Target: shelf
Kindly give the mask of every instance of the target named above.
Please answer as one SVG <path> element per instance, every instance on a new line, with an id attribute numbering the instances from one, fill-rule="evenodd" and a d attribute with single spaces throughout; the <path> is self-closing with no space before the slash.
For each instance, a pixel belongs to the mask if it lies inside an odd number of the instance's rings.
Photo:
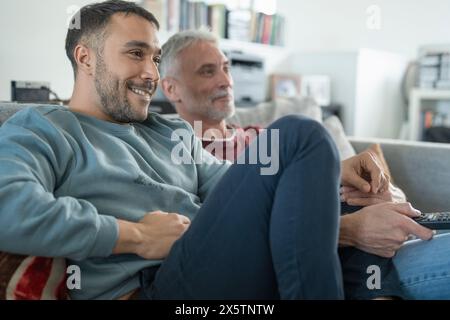
<path id="1" fill-rule="evenodd" d="M 415 88 L 410 92 L 409 113 L 409 140 L 421 140 L 422 134 L 422 130 L 421 115 L 423 111 L 422 104 L 423 100 L 450 100 L 450 90 L 445 90 L 425 89 Z"/>
<path id="2" fill-rule="evenodd" d="M 414 98 L 426 99 L 433 100 L 441 100 L 450 99 L 450 90 L 446 90 L 426 89 L 422 89 L 416 88 L 412 90 L 411 96 Z"/>
<path id="3" fill-rule="evenodd" d="M 228 39 L 219 39 L 219 45 L 222 50 L 232 50 L 241 51 L 250 54 L 261 56 L 265 61 L 265 68 L 267 74 L 275 70 L 278 65 L 287 58 L 291 53 L 291 51 L 285 47 L 265 44 L 252 42 L 232 40 Z M 157 33 L 161 46 L 174 34 L 174 32 L 161 31 Z"/>
<path id="4" fill-rule="evenodd" d="M 248 50 L 256 52 L 260 52 L 261 50 L 269 52 L 276 54 L 277 53 L 281 53 L 287 51 L 286 47 L 247 41 L 242 41 L 219 38 L 220 46 L 224 49 L 235 49 Z M 171 36 L 175 34 L 175 32 L 159 31 L 158 34 L 160 45 L 164 44 Z"/>

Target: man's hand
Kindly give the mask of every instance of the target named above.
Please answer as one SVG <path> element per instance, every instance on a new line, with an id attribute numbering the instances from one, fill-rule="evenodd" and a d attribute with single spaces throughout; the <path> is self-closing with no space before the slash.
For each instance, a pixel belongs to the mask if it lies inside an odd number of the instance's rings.
<path id="1" fill-rule="evenodd" d="M 413 208 L 410 203 L 384 203 L 366 207 L 354 213 L 342 216 L 341 218 L 339 242 L 340 245 L 350 245 L 369 253 L 384 257 L 393 257 L 396 252 L 408 238 L 411 234 L 416 236 L 423 240 L 427 240 L 431 239 L 433 235 L 433 231 L 420 225 L 410 218 L 420 216 L 420 211 Z"/>
<path id="2" fill-rule="evenodd" d="M 384 174 L 381 166 L 375 156 L 371 153 L 366 151 L 341 162 L 341 168 L 342 176 L 341 178 L 343 186 L 349 186 L 354 187 L 359 190 L 366 193 L 370 192 L 373 194 L 382 193 L 389 189 L 389 177 Z"/>
<path id="3" fill-rule="evenodd" d="M 158 211 L 147 213 L 138 223 L 134 223 L 122 220 L 118 220 L 119 226 L 119 238 L 113 251 L 114 254 L 123 253 L 134 253 L 146 259 L 162 259 L 166 257 L 175 241 L 181 237 L 190 225 L 190 220 L 185 216 L 174 213 L 169 213 Z"/>
<path id="4" fill-rule="evenodd" d="M 396 187 L 391 183 L 389 183 L 389 187 L 386 191 L 375 194 L 361 191 L 353 187 L 342 187 L 340 190 L 341 197 L 341 201 L 344 201 L 348 204 L 354 206 L 367 206 L 381 203 L 386 202 L 392 202 L 397 203 L 406 202 L 406 197 L 402 190 Z"/>

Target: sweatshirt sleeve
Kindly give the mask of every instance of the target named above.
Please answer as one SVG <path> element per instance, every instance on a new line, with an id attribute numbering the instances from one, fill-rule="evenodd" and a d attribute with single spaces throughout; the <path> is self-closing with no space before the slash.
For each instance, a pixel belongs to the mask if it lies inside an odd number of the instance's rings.
<path id="1" fill-rule="evenodd" d="M 198 175 L 198 193 L 202 202 L 206 199 L 206 197 L 210 194 L 214 187 L 222 177 L 231 165 L 231 162 L 224 160 L 220 160 L 218 159 L 203 148 L 201 140 L 193 135 L 192 147 L 193 157 L 196 164 Z"/>
<path id="2" fill-rule="evenodd" d="M 55 192 L 75 162 L 70 140 L 62 130 L 55 127 L 53 123 L 36 110 L 28 109 L 17 113 L 0 127 L 0 251 L 29 255 L 66 257 L 75 260 L 79 260 L 91 257 L 103 257 L 111 254 L 118 237 L 118 227 L 116 219 L 112 216 L 100 215 L 92 204 L 87 201 L 70 197 L 56 197 Z"/>

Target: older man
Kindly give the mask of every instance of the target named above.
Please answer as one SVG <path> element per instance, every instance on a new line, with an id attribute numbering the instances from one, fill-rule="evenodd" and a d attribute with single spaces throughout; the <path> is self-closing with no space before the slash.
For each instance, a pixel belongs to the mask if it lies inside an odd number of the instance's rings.
<path id="1" fill-rule="evenodd" d="M 430 279 L 428 275 L 442 273 L 442 261 L 436 261 L 442 254 L 448 255 L 450 249 L 444 249 L 450 240 L 448 236 L 429 242 L 406 242 L 409 235 L 413 234 L 424 240 L 430 239 L 433 232 L 415 223 L 412 215 L 402 209 L 405 204 L 393 202 L 393 186 L 381 191 L 373 188 L 363 179 L 352 180 L 349 187 L 346 181 L 347 170 L 343 169 L 343 198 L 349 202 L 366 207 L 354 207 L 344 206 L 341 210 L 357 211 L 341 216 L 339 242 L 348 296 L 358 298 L 370 298 L 382 295 L 401 296 L 412 298 L 450 298 L 450 290 L 445 290 L 438 293 L 434 290 L 436 278 Z M 180 116 L 197 129 L 196 133 L 203 141 L 204 148 L 221 158 L 229 158 L 230 153 L 220 154 L 221 149 L 231 152 L 232 160 L 251 141 L 258 131 L 253 128 L 247 129 L 234 128 L 226 125 L 226 119 L 234 113 L 233 82 L 229 68 L 229 61 L 219 48 L 217 39 L 212 33 L 202 30 L 190 30 L 174 34 L 163 46 L 162 62 L 160 66 L 162 89 L 167 98 L 172 102 Z M 364 281 L 367 276 L 366 270 L 369 265 L 382 265 L 383 281 L 383 290 L 368 290 Z M 341 163 L 344 169 L 348 161 L 359 159 L 362 163 L 378 165 L 380 160 L 375 155 L 366 152 Z M 398 252 L 393 261 L 397 268 L 391 268 L 391 261 L 376 256 L 391 258 Z M 450 283 L 446 278 L 441 278 L 443 288 Z M 398 279 L 397 270 L 400 274 Z"/>

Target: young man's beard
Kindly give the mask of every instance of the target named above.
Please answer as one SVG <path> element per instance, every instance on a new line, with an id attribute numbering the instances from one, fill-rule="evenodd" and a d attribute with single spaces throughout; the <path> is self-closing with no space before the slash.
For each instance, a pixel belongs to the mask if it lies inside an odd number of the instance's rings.
<path id="1" fill-rule="evenodd" d="M 122 82 L 115 77 L 112 73 L 108 71 L 106 65 L 101 57 L 98 54 L 96 64 L 95 87 L 100 98 L 102 111 L 109 116 L 115 121 L 121 123 L 127 123 L 131 122 L 144 121 L 144 119 L 134 111 L 128 100 L 126 95 L 128 90 L 126 82 Z"/>

